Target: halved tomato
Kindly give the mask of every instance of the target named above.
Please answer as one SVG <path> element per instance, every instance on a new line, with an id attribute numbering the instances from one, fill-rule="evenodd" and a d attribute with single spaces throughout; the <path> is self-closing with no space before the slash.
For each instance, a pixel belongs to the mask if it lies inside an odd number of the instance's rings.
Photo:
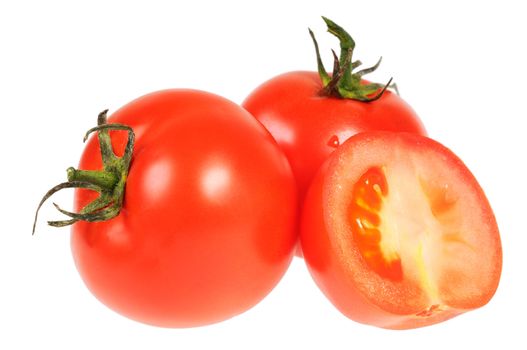
<path id="1" fill-rule="evenodd" d="M 339 148 L 322 167 L 311 185 L 304 205 L 301 239 L 305 260 L 315 281 L 330 300 L 340 311 L 353 320 L 385 328 L 402 329 L 419 327 L 433 324 L 486 304 L 496 291 L 501 273 L 502 253 L 498 227 L 490 205 L 477 181 L 460 159 L 446 147 L 426 137 L 409 133 L 367 132 L 352 137 Z"/>

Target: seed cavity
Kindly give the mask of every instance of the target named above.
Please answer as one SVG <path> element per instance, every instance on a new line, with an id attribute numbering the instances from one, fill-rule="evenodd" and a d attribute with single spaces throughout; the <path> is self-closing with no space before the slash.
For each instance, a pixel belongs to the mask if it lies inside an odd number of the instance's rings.
<path id="1" fill-rule="evenodd" d="M 397 243 L 390 240 L 390 237 L 383 237 L 380 228 L 382 224 L 380 214 L 383 204 L 384 198 L 388 192 L 386 177 L 382 168 L 376 166 L 368 169 L 361 177 L 353 188 L 353 199 L 349 208 L 350 222 L 352 229 L 352 235 L 367 265 L 380 276 L 393 281 L 400 281 L 403 277 L 401 261 L 397 248 Z"/>

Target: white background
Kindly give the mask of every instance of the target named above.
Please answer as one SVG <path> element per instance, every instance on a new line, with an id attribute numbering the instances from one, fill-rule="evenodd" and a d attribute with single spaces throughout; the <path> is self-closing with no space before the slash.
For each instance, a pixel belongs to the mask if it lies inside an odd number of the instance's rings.
<path id="1" fill-rule="evenodd" d="M 0 349 L 46 348 L 105 349 L 270 349 L 274 348 L 353 349 L 371 348 L 444 349 L 490 347 L 526 348 L 525 325 L 527 287 L 526 260 L 527 233 L 525 228 L 527 188 L 525 120 L 526 46 L 527 25 L 520 1 L 415 1 L 261 1 L 257 2 L 207 1 L 91 1 L 2 1 L 0 5 L 0 220 Z M 357 41 L 356 57 L 371 65 L 382 55 L 384 63 L 370 79 L 383 82 L 393 75 L 404 98 L 415 108 L 427 127 L 429 134 L 455 151 L 476 175 L 494 208 L 501 231 L 504 254 L 502 281 L 495 297 L 487 306 L 439 325 L 411 331 L 388 331 L 356 323 L 342 316 L 317 289 L 301 260 L 296 258 L 282 281 L 265 300 L 249 311 L 223 323 L 195 329 L 162 329 L 135 323 L 108 310 L 87 291 L 75 269 L 69 249 L 69 230 L 47 228 L 43 218 L 57 218 L 50 203 L 43 209 L 36 236 L 30 236 L 35 205 L 49 187 L 64 180 L 66 167 L 77 164 L 82 147 L 82 134 L 95 123 L 97 113 L 106 108 L 113 110 L 147 92 L 172 87 L 189 87 L 212 91 L 239 103 L 259 83 L 286 70 L 315 70 L 314 51 L 306 27 L 314 29 L 327 65 L 331 64 L 330 48 L 338 49 L 338 42 L 326 31 L 320 15 L 325 15 L 346 28 Z M 59 203 L 71 203 L 70 191 L 54 198 Z"/>

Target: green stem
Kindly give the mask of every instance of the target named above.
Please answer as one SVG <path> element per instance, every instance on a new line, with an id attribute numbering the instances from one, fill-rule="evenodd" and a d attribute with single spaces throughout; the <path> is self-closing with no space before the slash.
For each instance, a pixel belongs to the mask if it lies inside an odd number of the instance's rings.
<path id="1" fill-rule="evenodd" d="M 320 57 L 318 44 L 312 31 L 310 29 L 310 34 L 314 43 L 316 52 L 318 71 L 323 84 L 323 88 L 320 93 L 322 96 L 350 99 L 365 102 L 371 102 L 379 99 L 390 85 L 383 85 L 375 83 L 365 83 L 361 80 L 363 76 L 376 70 L 380 63 L 380 59 L 374 66 L 360 70 L 361 71 L 355 73 L 352 71 L 362 64 L 360 61 L 353 61 L 353 52 L 355 48 L 355 42 L 351 36 L 341 27 L 326 17 L 322 17 L 326 24 L 328 32 L 332 34 L 338 38 L 340 43 L 340 54 L 338 60 L 334 60 L 334 67 L 332 77 L 327 74 Z"/>
<path id="2" fill-rule="evenodd" d="M 311 29 L 308 29 L 314 45 L 315 47 L 316 54 L 317 60 L 317 66 L 319 75 L 322 81 L 324 86 L 325 86 L 331 81 L 331 77 L 330 76 L 325 69 L 325 68 L 321 59 L 319 49 L 318 43 Z"/>
<path id="3" fill-rule="evenodd" d="M 352 59 L 353 51 L 355 47 L 355 42 L 349 34 L 341 27 L 326 17 L 322 16 L 322 18 L 326 23 L 328 32 L 334 35 L 339 39 L 340 47 L 340 54 L 339 61 L 340 67 L 344 68 L 342 75 L 339 82 L 342 86 L 346 86 L 352 83 Z"/>
<path id="4" fill-rule="evenodd" d="M 69 182 L 76 181 L 87 182 L 99 187 L 104 190 L 111 191 L 117 183 L 119 179 L 119 177 L 112 173 L 107 171 L 87 170 L 78 170 L 72 167 L 67 169 L 67 177 Z"/>
<path id="5" fill-rule="evenodd" d="M 106 132 L 99 132 L 98 137 L 99 143 L 101 147 L 101 154 L 104 165 L 105 164 L 115 159 L 115 157 L 109 134 Z M 98 117 L 97 126 L 106 125 L 107 118 L 107 114 L 108 110 L 107 109 L 99 113 Z"/>
<path id="6" fill-rule="evenodd" d="M 135 135 L 131 127 L 120 124 L 107 124 L 106 117 L 107 109 L 98 115 L 98 125 L 87 132 L 84 138 L 84 142 L 92 132 L 97 132 L 103 166 L 103 170 L 79 170 L 72 167 L 67 169 L 68 182 L 57 185 L 48 191 L 40 201 L 35 214 L 33 229 L 34 234 L 39 211 L 45 201 L 55 193 L 66 188 L 84 188 L 98 192 L 99 196 L 94 200 L 86 205 L 78 214 L 64 210 L 55 204 L 56 210 L 70 218 L 66 220 L 54 221 L 48 221 L 49 226 L 61 227 L 73 224 L 78 221 L 96 222 L 109 220 L 117 216 L 122 208 L 126 181 L 130 167 L 135 139 Z M 122 130 L 128 132 L 128 140 L 123 157 L 117 157 L 113 151 L 109 130 Z"/>

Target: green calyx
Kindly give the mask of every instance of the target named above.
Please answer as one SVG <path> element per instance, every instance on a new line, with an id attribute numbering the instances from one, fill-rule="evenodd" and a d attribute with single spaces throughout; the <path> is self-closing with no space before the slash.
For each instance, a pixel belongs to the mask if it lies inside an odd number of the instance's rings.
<path id="1" fill-rule="evenodd" d="M 322 17 L 326 24 L 329 32 L 338 38 L 340 42 L 340 54 L 339 58 L 332 49 L 334 61 L 333 71 L 331 75 L 327 73 L 321 59 L 318 44 L 313 33 L 310 28 L 309 32 L 315 47 L 317 59 L 318 72 L 323 84 L 323 88 L 320 94 L 324 96 L 356 100 L 364 102 L 371 102 L 377 100 L 383 95 L 387 88 L 392 86 L 396 89 L 395 84 L 390 85 L 393 79 L 390 79 L 386 85 L 375 83 L 361 83 L 361 77 L 376 70 L 381 62 L 382 57 L 374 66 L 354 72 L 352 72 L 362 64 L 359 60 L 353 61 L 353 51 L 355 47 L 355 42 L 349 34 L 341 27 L 326 17 Z"/>
<path id="2" fill-rule="evenodd" d="M 55 193 L 66 188 L 83 188 L 98 192 L 99 196 L 94 200 L 81 209 L 79 213 L 70 212 L 60 208 L 57 204 L 53 203 L 58 211 L 69 217 L 69 219 L 56 221 L 48 221 L 49 226 L 61 227 L 73 224 L 78 221 L 96 222 L 108 220 L 117 216 L 120 212 L 123 203 L 125 187 L 131 161 L 135 137 L 134 131 L 131 127 L 121 124 L 107 124 L 107 109 L 99 114 L 97 126 L 88 130 L 84 138 L 84 142 L 92 132 L 97 132 L 103 164 L 103 170 L 78 170 L 71 167 L 67 169 L 67 177 L 68 181 L 55 186 L 48 191 L 41 200 L 36 210 L 33 230 L 34 234 L 39 211 L 45 201 Z M 114 153 L 109 132 L 111 130 L 122 130 L 128 132 L 128 140 L 122 157 L 117 157 Z"/>

